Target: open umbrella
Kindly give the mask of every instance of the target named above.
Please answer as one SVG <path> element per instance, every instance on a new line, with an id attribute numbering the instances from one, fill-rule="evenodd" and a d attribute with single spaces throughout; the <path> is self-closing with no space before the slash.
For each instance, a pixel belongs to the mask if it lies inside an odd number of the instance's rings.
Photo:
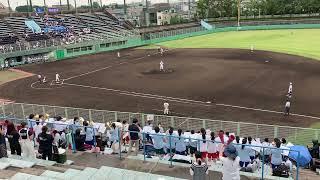
<path id="1" fill-rule="evenodd" d="M 310 154 L 308 149 L 305 146 L 295 145 L 291 147 L 290 148 L 289 158 L 293 159 L 294 160 L 301 166 L 305 166 L 310 162 L 312 158 Z M 300 154 L 298 153 L 299 151 L 300 153 Z"/>

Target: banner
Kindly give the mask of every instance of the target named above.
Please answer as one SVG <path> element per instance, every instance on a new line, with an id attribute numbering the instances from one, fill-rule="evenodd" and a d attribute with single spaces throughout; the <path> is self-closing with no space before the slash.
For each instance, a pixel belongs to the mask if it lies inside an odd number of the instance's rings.
<path id="1" fill-rule="evenodd" d="M 48 12 L 51 13 L 58 13 L 60 10 L 57 8 L 48 8 Z"/>

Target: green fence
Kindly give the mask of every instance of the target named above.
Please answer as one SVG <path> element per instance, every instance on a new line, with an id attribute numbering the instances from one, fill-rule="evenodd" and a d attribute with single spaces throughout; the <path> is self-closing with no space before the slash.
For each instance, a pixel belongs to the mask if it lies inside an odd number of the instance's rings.
<path id="1" fill-rule="evenodd" d="M 138 35 L 128 37 L 118 38 L 100 39 L 96 40 L 79 42 L 71 44 L 62 44 L 56 40 L 54 41 L 48 41 L 37 43 L 40 47 L 38 48 L 32 48 L 32 46 L 28 45 L 29 48 L 21 48 L 21 45 L 8 45 L 8 47 L 4 48 L 6 50 L 0 50 L 0 52 L 3 51 L 1 55 L 0 60 L 6 58 L 36 54 L 43 53 L 54 52 L 55 56 L 55 60 L 59 60 L 67 58 L 75 57 L 80 55 L 91 54 L 115 50 L 119 49 L 135 47 L 158 43 L 166 41 L 181 39 L 196 36 L 214 33 L 222 32 L 235 31 L 258 30 L 292 29 L 303 29 L 320 28 L 320 24 L 292 24 L 288 25 L 270 25 L 252 26 L 230 27 L 216 28 L 212 30 L 206 30 L 201 26 L 160 32 L 143 34 L 142 36 Z"/>
<path id="2" fill-rule="evenodd" d="M 154 115 L 154 124 L 161 122 L 162 126 L 167 129 L 171 126 L 185 130 L 199 130 L 202 128 L 211 129 L 213 132 L 222 129 L 227 132 L 232 132 L 242 137 L 246 137 L 251 136 L 255 138 L 267 138 L 271 139 L 276 138 L 285 138 L 289 141 L 295 144 L 308 145 L 314 139 L 320 140 L 320 129 L 305 128 L 285 126 L 270 125 L 239 122 L 195 118 L 172 116 Z M 21 119 L 25 119 L 30 114 L 49 114 L 51 117 L 56 116 L 66 117 L 68 119 L 72 119 L 75 117 L 82 117 L 86 120 L 92 120 L 95 122 L 103 123 L 116 121 L 117 119 L 124 120 L 131 122 L 132 118 L 137 118 L 144 127 L 148 115 L 143 113 L 122 112 L 114 111 L 101 110 L 66 107 L 17 103 L 12 103 L 1 106 L 0 104 L 0 116 Z"/>

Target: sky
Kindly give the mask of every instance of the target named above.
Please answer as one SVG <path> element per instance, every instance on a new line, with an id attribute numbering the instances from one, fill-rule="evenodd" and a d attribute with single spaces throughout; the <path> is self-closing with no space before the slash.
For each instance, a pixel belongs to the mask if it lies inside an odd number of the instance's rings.
<path id="1" fill-rule="evenodd" d="M 27 4 L 27 0 L 10 0 L 10 4 L 12 8 L 15 8 L 16 6 L 25 5 Z M 107 4 L 114 3 L 123 4 L 123 0 L 101 0 L 103 4 Z M 55 4 L 59 4 L 60 2 L 60 0 L 46 0 L 46 4 L 50 6 Z M 87 5 L 88 4 L 88 0 L 76 0 L 77 1 L 77 6 L 83 5 Z M 43 0 L 32 0 L 33 5 L 43 5 Z M 153 3 L 167 2 L 167 0 L 151 0 L 152 4 Z M 0 0 L 0 1 L 3 5 L 8 6 L 8 0 Z M 126 0 L 127 3 L 136 2 L 141 2 L 142 0 Z M 67 0 L 61 0 L 62 2 L 62 4 L 67 4 Z M 69 0 L 70 4 L 74 5 L 74 0 Z M 100 5 L 100 0 L 91 0 L 94 2 L 98 2 Z M 169 0 L 171 1 L 173 0 Z M 144 1 L 146 0 L 143 0 Z"/>

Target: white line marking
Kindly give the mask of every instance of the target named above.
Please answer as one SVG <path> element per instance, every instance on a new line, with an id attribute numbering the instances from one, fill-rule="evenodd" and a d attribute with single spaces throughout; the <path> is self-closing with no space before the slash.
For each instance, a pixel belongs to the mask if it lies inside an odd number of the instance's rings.
<path id="1" fill-rule="evenodd" d="M 235 108 L 250 110 L 256 111 L 267 112 L 272 113 L 283 114 L 283 112 L 282 112 L 271 110 L 262 109 L 258 108 L 254 108 L 239 106 L 234 105 L 222 104 L 215 104 L 218 106 L 230 107 Z M 290 113 L 291 116 L 296 116 L 310 118 L 315 119 L 319 119 L 320 121 L 320 117 L 306 115 L 300 114 Z"/>
<path id="2" fill-rule="evenodd" d="M 112 65 L 98 69 L 91 71 L 81 74 L 77 75 L 64 79 L 65 80 L 67 81 L 68 80 L 83 76 L 94 73 L 100 71 L 111 68 L 117 66 L 124 64 L 128 64 L 126 63 L 137 61 L 143 59 L 150 56 L 147 55 L 145 56 L 144 56 L 137 58 L 133 59 L 135 60 L 130 60 L 125 62 L 117 63 L 119 64 Z M 154 53 L 150 55 L 155 55 L 160 53 L 158 52 Z M 170 50 L 165 50 L 168 51 Z"/>
<path id="3" fill-rule="evenodd" d="M 205 106 L 213 106 L 206 103 L 207 102 L 198 101 L 187 99 L 171 97 L 167 96 L 163 96 L 151 94 L 142 93 L 126 91 L 122 90 L 112 89 L 108 88 L 91 86 L 83 85 L 78 84 L 64 83 L 65 85 L 82 87 L 96 89 L 110 91 L 114 92 L 118 92 L 119 94 L 131 96 L 141 97 L 155 99 L 164 100 L 183 103 L 190 104 L 199 104 Z"/>
<path id="4" fill-rule="evenodd" d="M 158 95 L 141 93 L 126 91 L 114 89 L 99 87 L 89 86 L 76 84 L 64 83 L 65 85 L 82 87 L 95 89 L 111 91 L 113 92 L 117 92 L 122 95 L 132 96 L 145 98 L 162 100 L 166 101 L 177 102 L 187 104 L 194 104 L 209 107 L 216 105 L 217 106 L 221 106 L 234 108 L 250 110 L 255 111 L 266 112 L 270 113 L 283 114 L 283 112 L 279 111 L 269 110 L 257 108 L 253 108 L 241 106 L 231 105 L 218 103 L 216 104 L 209 104 L 206 102 L 193 100 L 180 98 L 171 97 Z M 320 120 L 320 117 L 306 115 L 300 114 L 291 113 L 290 116 L 296 116 L 309 118 L 316 119 Z"/>
<path id="5" fill-rule="evenodd" d="M 34 87 L 35 83 L 36 84 L 40 82 L 38 81 L 34 82 L 29 86 L 33 89 L 39 89 L 46 90 L 50 90 L 53 88 L 42 88 Z"/>

